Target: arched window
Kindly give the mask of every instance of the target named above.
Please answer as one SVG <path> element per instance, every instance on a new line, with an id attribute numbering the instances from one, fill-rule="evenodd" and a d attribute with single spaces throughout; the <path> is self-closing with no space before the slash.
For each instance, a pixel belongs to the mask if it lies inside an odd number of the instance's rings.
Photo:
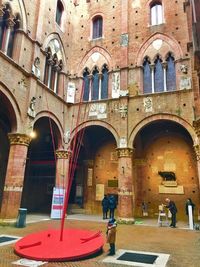
<path id="1" fill-rule="evenodd" d="M 95 68 L 92 74 L 93 74 L 93 79 L 92 88 L 92 92 L 91 99 L 94 100 L 98 100 L 99 98 L 99 72 L 97 68 Z"/>
<path id="2" fill-rule="evenodd" d="M 143 81 L 144 93 L 151 93 L 152 91 L 152 77 L 151 73 L 150 62 L 148 58 L 146 57 L 143 64 Z"/>
<path id="3" fill-rule="evenodd" d="M 52 52 L 49 46 L 46 50 L 46 62 L 45 67 L 44 82 L 46 85 L 56 93 L 57 93 L 59 77 L 59 74 L 62 69 L 62 62 L 61 58 L 59 61 L 57 54 L 56 53 L 52 55 Z"/>
<path id="4" fill-rule="evenodd" d="M 61 26 L 61 21 L 64 8 L 62 2 L 59 0 L 57 2 L 56 17 L 56 21 L 59 26 Z"/>
<path id="5" fill-rule="evenodd" d="M 104 65 L 102 71 L 101 87 L 101 99 L 105 99 L 108 98 L 108 69 L 106 65 Z"/>
<path id="6" fill-rule="evenodd" d="M 6 4 L 1 13 L 0 18 L 0 49 L 6 54 L 10 57 L 12 57 L 14 40 L 16 32 L 16 31 L 20 26 L 20 18 L 18 14 L 16 16 L 12 15 L 12 12 L 10 6 L 7 4 Z"/>
<path id="7" fill-rule="evenodd" d="M 92 38 L 95 39 L 100 38 L 102 37 L 103 29 L 102 30 L 103 26 L 103 18 L 101 16 L 97 16 L 93 18 L 93 31 Z"/>
<path id="8" fill-rule="evenodd" d="M 90 90 L 89 91 L 90 86 L 89 71 L 86 69 L 88 68 L 86 68 L 83 73 L 83 84 L 84 82 L 83 87 L 83 101 L 87 101 L 89 100 L 89 96 Z"/>
<path id="9" fill-rule="evenodd" d="M 175 67 L 174 58 L 171 54 L 170 52 L 166 60 L 167 62 L 166 78 L 167 90 L 168 91 L 175 90 L 176 88 L 176 74 Z"/>
<path id="10" fill-rule="evenodd" d="M 158 25 L 163 23 L 163 10 L 162 5 L 159 1 L 157 2 L 153 2 L 153 3 L 150 8 L 151 18 L 151 25 Z"/>
<path id="11" fill-rule="evenodd" d="M 154 78 L 154 82 L 155 90 L 153 91 L 157 92 L 161 92 L 164 91 L 164 77 L 163 70 L 162 61 L 158 55 L 155 61 Z"/>

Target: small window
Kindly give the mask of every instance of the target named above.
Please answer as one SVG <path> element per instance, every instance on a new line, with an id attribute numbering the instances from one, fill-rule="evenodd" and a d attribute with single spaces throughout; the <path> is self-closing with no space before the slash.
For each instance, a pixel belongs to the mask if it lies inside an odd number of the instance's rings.
<path id="1" fill-rule="evenodd" d="M 57 2 L 56 17 L 56 21 L 59 26 L 61 26 L 61 21 L 62 15 L 64 8 L 62 2 L 59 0 Z"/>
<path id="2" fill-rule="evenodd" d="M 101 16 L 96 16 L 93 20 L 93 36 L 92 34 L 93 39 L 101 38 L 102 36 L 102 32 L 103 20 Z"/>
<path id="3" fill-rule="evenodd" d="M 151 7 L 151 25 L 158 25 L 163 23 L 163 11 L 162 4 L 158 2 L 154 2 L 152 6 Z"/>

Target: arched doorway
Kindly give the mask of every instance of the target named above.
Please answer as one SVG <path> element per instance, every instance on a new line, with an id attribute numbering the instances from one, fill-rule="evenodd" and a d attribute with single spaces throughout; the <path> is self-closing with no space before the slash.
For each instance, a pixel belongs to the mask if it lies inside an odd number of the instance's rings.
<path id="1" fill-rule="evenodd" d="M 0 208 L 2 203 L 3 192 L 6 174 L 7 166 L 9 151 L 9 144 L 8 135 L 11 131 L 16 129 L 16 118 L 14 110 L 10 102 L 6 96 L 0 90 L 0 97 L 1 101 L 0 110 Z"/>
<path id="2" fill-rule="evenodd" d="M 152 218 L 158 211 L 158 206 L 165 202 L 165 198 L 168 197 L 172 199 L 176 202 L 178 209 L 178 219 L 186 219 L 185 212 L 185 205 L 186 199 L 190 197 L 197 205 L 199 202 L 199 191 L 197 169 L 196 164 L 196 160 L 193 148 L 193 141 L 187 130 L 181 125 L 175 122 L 168 120 L 157 120 L 146 125 L 139 131 L 135 138 L 133 146 L 135 147 L 135 158 L 133 163 L 134 167 L 135 198 L 135 210 L 136 216 L 141 216 L 141 206 L 144 201 L 148 207 L 148 213 Z M 166 177 L 169 172 L 171 176 L 170 181 Z M 164 177 L 160 174 L 164 173 Z"/>
<path id="3" fill-rule="evenodd" d="M 75 171 L 69 199 L 69 204 L 70 210 L 75 210 L 76 208 L 80 208 L 84 209 L 87 213 L 96 214 L 101 213 L 101 201 L 105 193 L 106 194 L 114 194 L 117 198 L 118 188 L 118 161 L 116 149 L 117 147 L 115 139 L 113 135 L 110 131 L 105 128 L 101 126 L 89 126 L 84 129 L 84 133 L 81 145 L 80 151 L 77 162 L 77 166 Z"/>
<path id="4" fill-rule="evenodd" d="M 55 151 L 57 149 L 59 140 L 59 135 L 57 127 L 53 120 L 45 117 L 41 117 L 34 125 L 34 132 L 36 133 L 36 137 L 31 141 L 28 152 L 24 183 L 22 199 L 21 206 L 27 208 L 29 212 L 46 213 L 50 213 L 51 207 L 53 188 L 55 184 L 56 166 Z"/>

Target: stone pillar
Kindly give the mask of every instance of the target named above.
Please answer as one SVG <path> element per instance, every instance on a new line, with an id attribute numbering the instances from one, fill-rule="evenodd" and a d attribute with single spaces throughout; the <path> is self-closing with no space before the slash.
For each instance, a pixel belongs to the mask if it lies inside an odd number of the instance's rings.
<path id="1" fill-rule="evenodd" d="M 196 133 L 196 137 L 194 141 L 194 145 L 193 145 L 196 157 L 197 163 L 198 180 L 199 182 L 199 190 L 200 188 L 200 120 L 197 120 L 193 122 L 193 126 L 194 128 Z"/>
<path id="2" fill-rule="evenodd" d="M 56 163 L 56 181 L 55 186 L 58 187 L 67 188 L 68 186 L 68 178 L 69 166 L 69 162 L 71 154 L 69 151 L 63 150 L 57 150 L 56 153 L 57 160 Z"/>
<path id="3" fill-rule="evenodd" d="M 8 161 L 6 177 L 5 182 L 2 203 L 0 217 L 3 218 L 16 218 L 18 213 L 18 209 L 20 208 L 22 192 L 23 188 L 24 176 L 28 148 L 31 138 L 24 134 L 14 133 L 16 134 L 7 134 L 10 142 L 10 148 Z"/>
<path id="4" fill-rule="evenodd" d="M 117 149 L 118 153 L 118 176 L 119 174 L 118 181 L 119 185 L 118 194 L 118 220 L 124 222 L 128 223 L 132 223 L 134 222 L 133 211 L 133 202 L 134 190 L 133 186 L 132 167 L 132 156 L 133 150 L 129 148 L 119 148 Z"/>

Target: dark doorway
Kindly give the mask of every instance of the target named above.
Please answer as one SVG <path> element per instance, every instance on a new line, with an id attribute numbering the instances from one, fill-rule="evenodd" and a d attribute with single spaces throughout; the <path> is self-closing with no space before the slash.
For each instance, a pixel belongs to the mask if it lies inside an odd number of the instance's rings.
<path id="1" fill-rule="evenodd" d="M 36 133 L 36 138 L 32 140 L 28 152 L 27 161 L 25 174 L 25 178 L 21 206 L 27 208 L 29 212 L 46 213 L 50 213 L 51 207 L 53 188 L 55 184 L 55 173 L 56 167 L 55 154 L 55 150 L 57 146 L 56 130 L 55 129 L 56 127 L 52 120 L 50 128 L 50 123 L 48 118 L 43 118 L 36 122 L 34 129 Z M 52 130 L 53 134 L 51 132 L 51 128 L 52 126 Z"/>

